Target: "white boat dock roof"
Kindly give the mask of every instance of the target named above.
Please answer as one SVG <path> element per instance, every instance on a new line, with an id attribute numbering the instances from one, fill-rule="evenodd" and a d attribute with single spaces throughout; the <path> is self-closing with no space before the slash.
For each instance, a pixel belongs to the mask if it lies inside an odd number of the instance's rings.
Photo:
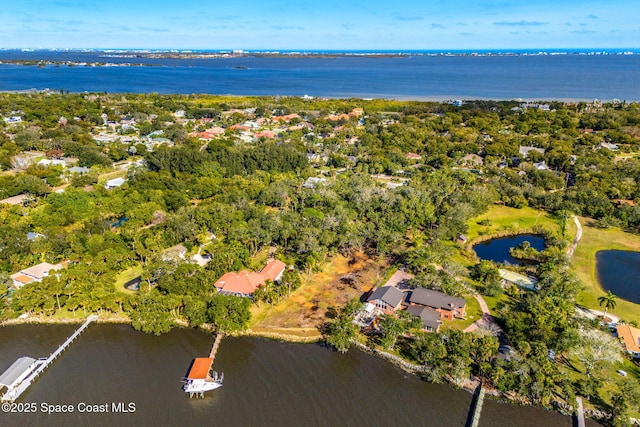
<path id="1" fill-rule="evenodd" d="M 18 380 L 26 374 L 31 371 L 31 367 L 35 360 L 35 359 L 28 357 L 21 357 L 14 362 L 0 377 L 0 386 L 10 387 Z"/>

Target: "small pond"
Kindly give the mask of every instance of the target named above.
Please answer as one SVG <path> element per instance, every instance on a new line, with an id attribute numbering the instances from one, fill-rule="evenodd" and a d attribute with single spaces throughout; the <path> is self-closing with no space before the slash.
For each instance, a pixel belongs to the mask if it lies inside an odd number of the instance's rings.
<path id="1" fill-rule="evenodd" d="M 516 259 L 512 257 L 509 252 L 510 249 L 516 247 L 525 241 L 528 241 L 532 247 L 540 251 L 544 250 L 546 247 L 543 236 L 529 234 L 523 234 L 521 235 L 504 237 L 492 239 L 475 245 L 473 248 L 479 258 L 485 260 L 489 260 L 498 263 L 502 263 L 506 265 L 518 265 L 531 264 L 531 262 Z"/>
<path id="2" fill-rule="evenodd" d="M 610 291 L 623 299 L 640 304 L 640 252 L 625 251 L 617 250 L 605 250 L 596 252 L 596 269 L 598 280 L 605 291 Z"/>

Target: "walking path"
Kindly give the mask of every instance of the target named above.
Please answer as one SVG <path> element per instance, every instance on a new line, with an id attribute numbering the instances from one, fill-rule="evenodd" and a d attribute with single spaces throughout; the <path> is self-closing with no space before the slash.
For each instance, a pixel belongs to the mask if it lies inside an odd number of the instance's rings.
<path id="1" fill-rule="evenodd" d="M 482 317 L 462 331 L 465 332 L 472 332 L 476 330 L 481 327 L 487 327 L 491 325 L 496 328 L 499 328 L 494 318 L 491 314 L 487 304 L 483 297 L 479 294 L 475 292 L 472 292 L 473 296 L 478 302 L 480 306 L 482 313 Z"/>
<path id="2" fill-rule="evenodd" d="M 590 319 L 596 319 L 601 320 L 605 313 L 601 311 L 587 308 L 583 307 L 576 306 L 576 313 L 581 316 L 586 317 Z M 604 323 L 617 324 L 620 320 L 619 316 L 614 315 L 607 311 L 606 317 L 612 320 Z"/>
<path id="3" fill-rule="evenodd" d="M 572 257 L 582 236 L 583 230 L 580 222 L 577 216 L 573 216 L 574 223 L 575 223 L 577 228 L 577 232 L 575 237 L 571 246 L 567 251 L 567 253 L 568 257 Z"/>
<path id="4" fill-rule="evenodd" d="M 217 333 L 215 340 L 210 353 L 209 358 L 214 359 L 217 353 L 220 343 L 222 339 L 222 335 L 221 333 Z"/>

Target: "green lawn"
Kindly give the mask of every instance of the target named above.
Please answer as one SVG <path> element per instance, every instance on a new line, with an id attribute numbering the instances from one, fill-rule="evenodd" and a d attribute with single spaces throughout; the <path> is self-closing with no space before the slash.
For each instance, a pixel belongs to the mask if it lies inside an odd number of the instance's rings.
<path id="1" fill-rule="evenodd" d="M 628 359 L 624 358 L 622 362 L 616 362 L 605 366 L 600 374 L 604 380 L 601 386 L 598 390 L 598 398 L 591 398 L 595 401 L 600 400 L 608 405 L 611 403 L 611 394 L 617 390 L 617 384 L 626 381 L 640 381 L 640 363 L 634 362 Z M 584 377 L 585 373 L 584 366 L 573 355 L 567 358 L 569 365 L 561 364 L 561 372 L 574 382 Z M 585 409 L 600 409 L 591 402 L 583 398 Z M 640 418 L 640 410 L 632 411 L 631 417 Z M 623 377 L 616 372 L 619 370 L 623 370 L 627 372 L 627 377 Z"/>
<path id="2" fill-rule="evenodd" d="M 484 299 L 488 306 L 491 313 L 494 317 L 498 317 L 497 314 L 497 306 L 502 302 L 506 302 L 510 298 L 503 293 L 499 295 L 490 297 L 491 296 L 483 296 Z"/>
<path id="3" fill-rule="evenodd" d="M 519 209 L 504 206 L 492 205 L 486 213 L 474 218 L 468 222 L 469 229 L 467 235 L 470 242 L 480 237 L 501 234 L 515 234 L 528 232 L 539 226 L 554 231 L 560 230 L 560 224 L 558 220 L 546 212 L 527 207 Z M 567 221 L 567 236 L 572 240 L 577 229 L 569 217 Z M 484 221 L 488 223 L 485 225 L 480 225 Z"/>
<path id="4" fill-rule="evenodd" d="M 612 228 L 604 230 L 595 228 L 588 225 L 592 220 L 587 218 L 580 218 L 583 228 L 583 235 L 572 260 L 572 266 L 585 287 L 578 295 L 577 302 L 587 307 L 601 310 L 597 299 L 605 294 L 598 282 L 596 274 L 595 257 L 597 251 L 611 249 L 640 251 L 640 236 L 625 232 L 617 228 Z M 616 308 L 609 311 L 625 320 L 634 320 L 640 323 L 640 305 L 618 298 Z"/>
<path id="5" fill-rule="evenodd" d="M 131 280 L 141 275 L 143 268 L 140 264 L 139 266 L 132 267 L 118 274 L 116 278 L 115 285 L 116 290 L 121 292 L 133 294 L 137 292 L 125 288 L 124 285 Z"/>
<path id="6" fill-rule="evenodd" d="M 478 302 L 473 296 L 469 294 L 465 294 L 464 297 L 467 302 L 466 319 L 456 319 L 452 321 L 444 321 L 439 331 L 444 331 L 453 329 L 458 330 L 463 330 L 478 320 L 482 317 L 482 312 L 480 306 Z"/>

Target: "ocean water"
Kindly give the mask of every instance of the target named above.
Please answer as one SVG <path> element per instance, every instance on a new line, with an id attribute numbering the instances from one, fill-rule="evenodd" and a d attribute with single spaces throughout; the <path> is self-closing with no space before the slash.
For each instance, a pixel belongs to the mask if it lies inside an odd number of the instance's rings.
<path id="1" fill-rule="evenodd" d="M 119 93 L 206 93 L 210 94 L 345 97 L 411 99 L 480 99 L 573 100 L 611 100 L 640 101 L 640 55 L 491 55 L 487 56 L 457 55 L 450 56 L 416 55 L 369 57 L 357 56 L 317 57 L 253 57 L 198 59 L 106 58 L 103 53 L 0 51 L 0 61 L 10 59 L 45 59 L 57 61 L 140 63 L 158 65 L 151 67 L 89 67 L 47 66 L 43 68 L 10 64 L 0 64 L 0 91 L 39 89 Z"/>

